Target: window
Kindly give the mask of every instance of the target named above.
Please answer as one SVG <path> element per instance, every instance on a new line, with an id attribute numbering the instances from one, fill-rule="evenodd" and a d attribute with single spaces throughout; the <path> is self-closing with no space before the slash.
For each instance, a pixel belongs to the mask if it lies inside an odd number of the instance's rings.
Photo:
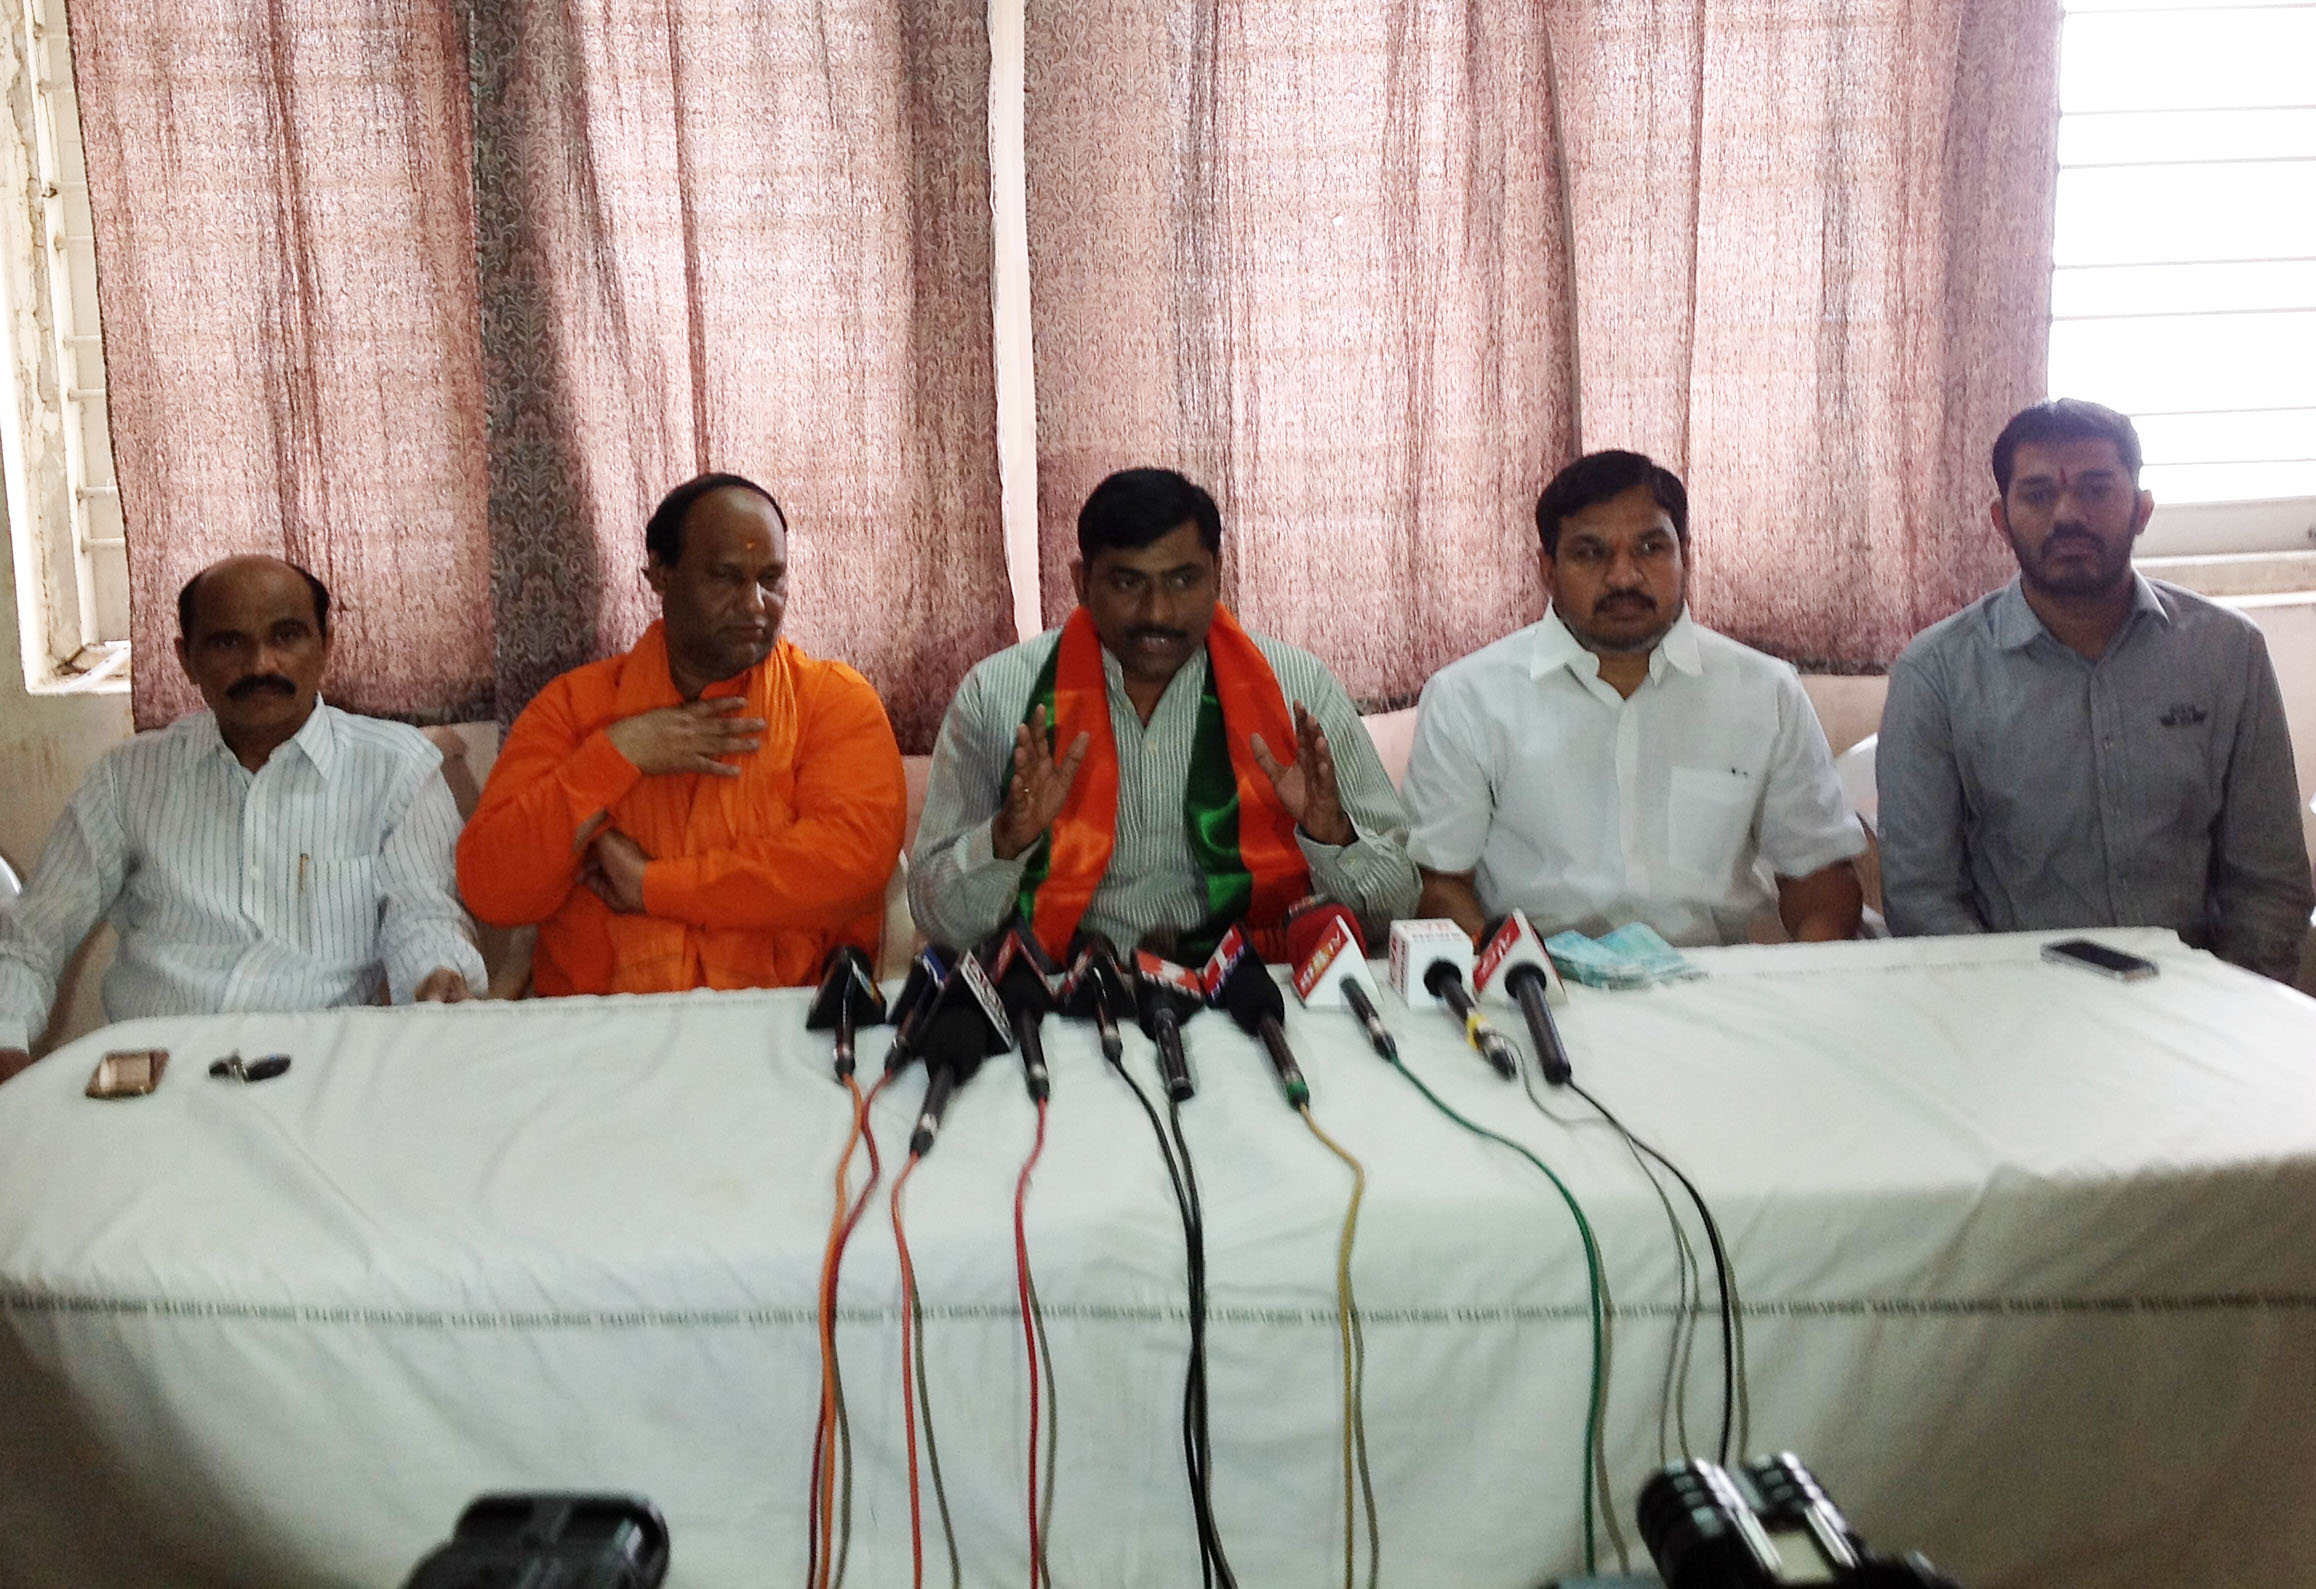
<path id="1" fill-rule="evenodd" d="M 0 467 L 5 476 L 26 676 L 33 689 L 126 688 L 128 609 L 126 549 L 109 441 L 90 214 L 63 0 L 9 0 L 8 121 L 0 136 L 0 188 L 15 198 L 0 203 L 0 306 L 9 335 L 0 369 Z"/>
<path id="2" fill-rule="evenodd" d="M 2305 550 L 2316 544 L 2316 0 L 2068 0 L 2063 37 L 2049 391 L 2101 400 L 2135 416 L 2146 452 L 2143 480 L 2159 504 L 2143 548 L 2152 555 Z"/>

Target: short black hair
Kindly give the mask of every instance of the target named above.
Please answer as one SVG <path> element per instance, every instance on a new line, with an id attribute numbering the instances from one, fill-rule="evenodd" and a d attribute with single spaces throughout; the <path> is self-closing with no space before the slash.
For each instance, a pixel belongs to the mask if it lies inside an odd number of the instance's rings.
<path id="1" fill-rule="evenodd" d="M 771 493 L 759 484 L 735 473 L 703 473 L 673 488 L 661 500 L 646 523 L 645 542 L 648 555 L 665 567 L 674 567 L 682 555 L 684 523 L 692 507 L 705 496 L 724 489 L 742 489 L 758 495 L 771 506 L 785 533 L 787 527 L 785 513 Z"/>
<path id="2" fill-rule="evenodd" d="M 1095 487 L 1079 511 L 1077 528 L 1080 556 L 1089 566 L 1098 552 L 1107 549 L 1133 550 L 1145 547 L 1189 522 L 1196 525 L 1201 546 L 1219 557 L 1222 530 L 1218 508 L 1210 493 L 1174 470 L 1157 468 L 1133 468 L 1112 473 Z"/>
<path id="3" fill-rule="evenodd" d="M 1999 494 L 2006 497 L 2013 474 L 2015 453 L 2020 444 L 2076 440 L 2111 440 L 2125 468 L 2136 484 L 2142 465 L 2142 448 L 2132 421 L 2122 413 L 2095 402 L 2072 398 L 2058 398 L 2035 404 L 2014 414 L 1999 434 L 1992 448 L 1992 466 Z"/>
<path id="4" fill-rule="evenodd" d="M 1680 478 L 1642 453 L 1618 450 L 1606 450 L 1585 455 L 1562 469 L 1540 495 L 1536 509 L 1536 524 L 1545 556 L 1556 558 L 1562 523 L 1568 516 L 1644 485 L 1671 519 L 1680 545 L 1686 550 L 1689 535 L 1686 493 Z"/>
<path id="5" fill-rule="evenodd" d="M 189 641 L 194 638 L 194 621 L 198 589 L 211 568 L 203 568 L 181 587 L 177 601 L 180 636 Z M 317 634 L 327 638 L 331 600 L 329 591 L 320 579 L 300 565 L 288 564 L 303 579 L 309 590 L 315 614 Z"/>

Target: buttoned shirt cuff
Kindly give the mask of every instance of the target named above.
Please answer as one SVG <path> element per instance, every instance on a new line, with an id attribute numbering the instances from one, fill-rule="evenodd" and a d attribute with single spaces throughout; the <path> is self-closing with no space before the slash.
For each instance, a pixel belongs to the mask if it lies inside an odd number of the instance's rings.
<path id="1" fill-rule="evenodd" d="M 31 1036 L 27 1023 L 17 1019 L 0 1017 L 0 1050 L 11 1049 L 29 1051 Z"/>
<path id="2" fill-rule="evenodd" d="M 1348 904 L 1364 900 L 1365 882 L 1388 863 L 1381 847 L 1361 831 L 1353 819 L 1353 839 L 1345 845 L 1328 845 L 1312 838 L 1298 826 L 1294 836 L 1310 870 L 1318 892 Z"/>

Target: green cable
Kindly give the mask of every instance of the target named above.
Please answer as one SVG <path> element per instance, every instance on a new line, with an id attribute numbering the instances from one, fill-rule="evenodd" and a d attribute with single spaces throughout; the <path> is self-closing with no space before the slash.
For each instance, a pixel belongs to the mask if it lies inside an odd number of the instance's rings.
<path id="1" fill-rule="evenodd" d="M 1591 1383 L 1581 1465 L 1584 1514 L 1585 1571 L 1588 1575 L 1596 1573 L 1594 1455 L 1604 1409 L 1603 1337 L 1604 1323 L 1602 1266 L 1596 1238 L 1580 1204 L 1560 1177 L 1532 1151 L 1518 1142 L 1472 1122 L 1441 1099 L 1395 1055 L 1385 1055 L 1386 1060 L 1438 1110 L 1470 1133 L 1515 1151 L 1546 1176 L 1564 1200 L 1575 1221 L 1586 1257 L 1590 1292 L 1589 1311 L 1592 1339 Z"/>
<path id="2" fill-rule="evenodd" d="M 924 1317 L 920 1292 L 911 1284 L 908 1302 L 913 1318 L 917 1400 L 924 1433 L 924 1447 L 950 1567 L 951 1589 L 961 1589 L 961 1565 L 948 1498 L 946 1494 L 934 1436 L 926 1367 Z"/>

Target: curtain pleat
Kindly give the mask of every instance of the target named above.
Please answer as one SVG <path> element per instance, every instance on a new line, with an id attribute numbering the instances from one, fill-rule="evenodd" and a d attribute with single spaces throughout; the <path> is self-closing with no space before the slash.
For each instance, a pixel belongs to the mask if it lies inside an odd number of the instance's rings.
<path id="1" fill-rule="evenodd" d="M 462 38 L 448 11 L 375 0 L 312 0 L 261 8 L 215 0 L 106 0 L 70 11 L 76 80 L 90 183 L 114 454 L 129 539 L 134 714 L 140 727 L 157 726 L 200 704 L 173 658 L 177 587 L 205 564 L 230 553 L 270 552 L 307 565 L 333 589 L 335 653 L 328 692 L 357 709 L 449 719 L 487 711 L 492 701 L 483 401 L 476 323 L 470 129 Z"/>
<path id="2" fill-rule="evenodd" d="M 789 518 L 792 572 L 786 631 L 809 650 L 853 662 L 881 690 L 905 746 L 924 751 L 962 671 L 1012 636 L 999 515 L 991 368 L 986 39 L 979 5 L 953 0 L 784 6 L 688 0 L 647 8 L 589 8 L 553 0 L 497 0 L 471 8 L 500 712 L 509 716 L 557 672 L 629 645 L 654 610 L 642 578 L 644 518 L 667 488 L 705 469 L 739 471 L 771 489 Z"/>
<path id="3" fill-rule="evenodd" d="M 1098 0 L 1031 11 L 1027 71 L 1029 213 L 1040 440 L 1039 500 L 1048 619 L 1068 610 L 1076 508 L 1104 473 L 1137 463 L 1178 467 L 1214 492 L 1223 511 L 1225 594 L 1249 625 L 1315 649 L 1362 700 L 1406 700 L 1439 664 L 1527 620 L 1541 600 L 1530 511 L 1545 472 L 1573 443 L 1573 345 L 1545 34 L 1533 6 L 1181 0 L 1167 7 Z"/>

